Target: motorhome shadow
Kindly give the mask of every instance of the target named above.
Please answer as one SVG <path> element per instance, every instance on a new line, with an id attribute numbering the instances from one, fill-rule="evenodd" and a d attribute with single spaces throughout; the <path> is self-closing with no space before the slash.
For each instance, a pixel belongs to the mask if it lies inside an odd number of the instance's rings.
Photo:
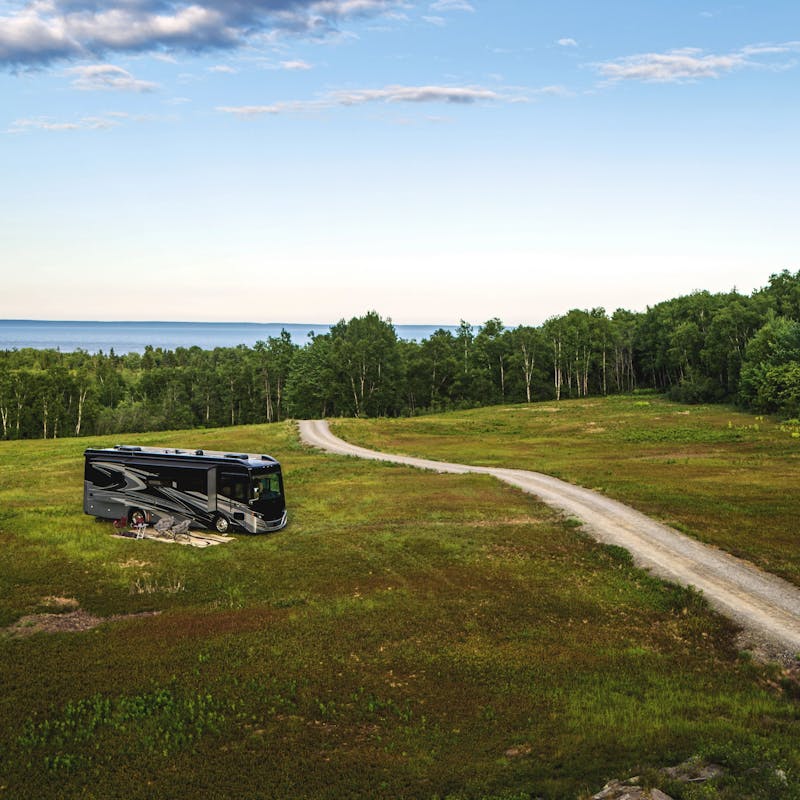
<path id="1" fill-rule="evenodd" d="M 268 455 L 242 454 L 203 450 L 187 450 L 119 445 L 111 448 L 86 449 L 85 456 L 84 512 L 98 518 L 115 520 L 124 519 L 131 524 L 151 523 L 166 515 L 189 520 L 193 528 L 216 529 L 222 534 L 232 530 L 254 533 L 277 531 L 288 523 L 280 463 Z"/>

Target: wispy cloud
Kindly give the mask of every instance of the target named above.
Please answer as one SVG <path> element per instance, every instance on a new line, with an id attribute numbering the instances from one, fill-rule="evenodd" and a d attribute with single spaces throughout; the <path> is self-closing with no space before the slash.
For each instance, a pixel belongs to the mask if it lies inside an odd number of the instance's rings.
<path id="1" fill-rule="evenodd" d="M 286 70 L 293 71 L 307 71 L 313 68 L 311 64 L 303 60 L 286 60 L 280 62 L 281 67 Z"/>
<path id="2" fill-rule="evenodd" d="M 578 47 L 578 42 L 573 38 L 564 37 L 566 38 L 561 38 L 557 40 L 557 44 L 562 47 Z"/>
<path id="3" fill-rule="evenodd" d="M 28 118 L 15 120 L 5 133 L 18 134 L 36 131 L 53 132 L 64 132 L 94 130 L 108 130 L 121 124 L 120 115 L 106 115 L 104 116 L 89 116 L 70 121 L 57 121 L 47 117 Z"/>
<path id="4" fill-rule="evenodd" d="M 230 65 L 220 64 L 219 65 L 215 65 L 208 68 L 209 72 L 221 74 L 235 74 L 239 71 Z"/>
<path id="5" fill-rule="evenodd" d="M 61 120 L 48 116 L 40 116 L 17 119 L 4 131 L 8 134 L 21 134 L 37 132 L 55 132 L 108 131 L 132 123 L 149 123 L 159 121 L 174 121 L 178 118 L 173 114 L 164 115 L 144 114 L 136 114 L 123 111 L 108 111 L 97 114 L 81 116 L 70 120 Z"/>
<path id="6" fill-rule="evenodd" d="M 800 51 L 800 41 L 791 41 L 787 42 L 774 44 L 769 43 L 753 44 L 743 47 L 741 52 L 747 56 L 786 54 Z"/>
<path id="7" fill-rule="evenodd" d="M 493 90 L 477 87 L 414 86 L 390 86 L 379 89 L 366 89 L 334 92 L 332 98 L 340 105 L 357 105 L 373 102 L 410 102 L 414 103 L 435 102 L 461 104 L 468 104 L 484 101 L 495 101 L 500 100 L 502 96 Z"/>
<path id="8" fill-rule="evenodd" d="M 601 75 L 613 82 L 628 80 L 661 83 L 678 83 L 695 81 L 707 78 L 716 78 L 741 68 L 772 68 L 786 66 L 758 58 L 761 56 L 785 55 L 800 50 L 800 42 L 793 41 L 779 44 L 754 44 L 726 54 L 706 54 L 703 50 L 695 48 L 676 49 L 663 53 L 638 54 L 600 63 L 594 65 Z"/>
<path id="9" fill-rule="evenodd" d="M 321 99 L 305 101 L 286 101 L 263 105 L 227 106 L 218 107 L 217 111 L 228 113 L 244 118 L 259 116 L 318 111 L 330 108 L 359 106 L 372 103 L 433 103 L 463 105 L 491 102 L 524 102 L 527 98 L 521 93 L 512 94 L 504 93 L 481 87 L 464 87 L 428 85 L 422 86 L 396 86 L 373 89 L 357 89 L 333 91 Z M 542 90 L 537 90 L 533 93 L 556 93 L 557 87 L 546 87 Z"/>
<path id="10" fill-rule="evenodd" d="M 58 60 L 96 58 L 115 52 L 167 52 L 177 50 L 193 51 L 242 47 L 255 37 L 291 34 L 319 38 L 334 34 L 342 22 L 352 18 L 373 16 L 390 13 L 405 5 L 401 0 L 251 0 L 247 2 L 229 2 L 225 0 L 53 0 L 30 0 L 26 5 L 0 18 L 0 64 L 12 67 L 41 67 Z"/>
<path id="11" fill-rule="evenodd" d="M 529 91 L 534 96 L 544 96 L 567 97 L 574 96 L 574 92 L 562 85 L 548 85 Z"/>
<path id="12" fill-rule="evenodd" d="M 244 119 L 268 115 L 277 115 L 287 113 L 300 113 L 320 110 L 332 105 L 323 101 L 280 101 L 272 104 L 262 105 L 220 106 L 215 109 L 219 112 L 231 114 Z"/>
<path id="13" fill-rule="evenodd" d="M 466 0 L 436 0 L 430 4 L 430 10 L 439 12 L 458 11 L 474 12 L 474 6 Z"/>
<path id="14" fill-rule="evenodd" d="M 65 75 L 74 76 L 72 84 L 77 89 L 87 91 L 124 91 L 140 93 L 153 91 L 158 88 L 158 84 L 137 79 L 126 70 L 117 66 L 108 64 L 79 66 L 65 70 Z"/>

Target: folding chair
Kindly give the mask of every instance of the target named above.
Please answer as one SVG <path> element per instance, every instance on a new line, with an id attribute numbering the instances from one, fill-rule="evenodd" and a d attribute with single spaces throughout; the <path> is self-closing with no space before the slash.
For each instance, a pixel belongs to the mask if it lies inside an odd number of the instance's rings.
<path id="1" fill-rule="evenodd" d="M 174 517 L 167 515 L 159 519 L 154 526 L 154 530 L 160 535 L 167 535 L 175 522 Z"/>

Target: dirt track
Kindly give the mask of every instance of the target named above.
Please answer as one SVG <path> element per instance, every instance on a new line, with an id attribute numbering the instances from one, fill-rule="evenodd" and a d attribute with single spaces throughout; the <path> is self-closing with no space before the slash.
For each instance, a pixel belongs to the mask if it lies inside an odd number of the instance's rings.
<path id="1" fill-rule="evenodd" d="M 743 627 L 740 646 L 753 650 L 763 657 L 789 662 L 795 660 L 800 652 L 800 589 L 718 549 L 701 543 L 657 522 L 621 503 L 594 492 L 537 472 L 511 469 L 470 466 L 378 452 L 350 444 L 333 435 L 324 420 L 307 420 L 299 422 L 301 439 L 307 444 L 334 453 L 402 464 L 443 473 L 475 473 L 491 475 L 537 497 L 548 505 L 583 521 L 587 532 L 599 541 L 624 547 L 631 553 L 636 564 L 665 579 L 701 590 L 711 605 Z"/>

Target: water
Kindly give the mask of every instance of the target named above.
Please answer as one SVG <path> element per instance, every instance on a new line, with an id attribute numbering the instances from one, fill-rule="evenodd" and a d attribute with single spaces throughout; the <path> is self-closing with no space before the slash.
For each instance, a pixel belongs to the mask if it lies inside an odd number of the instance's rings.
<path id="1" fill-rule="evenodd" d="M 113 347 L 114 353 L 144 352 L 146 345 L 168 349 L 197 346 L 203 349 L 241 345 L 253 346 L 257 341 L 279 336 L 282 328 L 287 330 L 296 344 L 305 345 L 310 341 L 308 333 L 324 334 L 330 330 L 331 324 L 161 322 L 34 321 L 30 320 L 0 320 L 0 350 L 28 348 L 45 349 L 58 349 L 65 353 L 81 349 L 94 353 L 101 351 L 108 353 Z M 436 325 L 395 325 L 398 338 L 419 341 L 428 337 L 440 327 L 455 332 L 458 326 Z"/>

